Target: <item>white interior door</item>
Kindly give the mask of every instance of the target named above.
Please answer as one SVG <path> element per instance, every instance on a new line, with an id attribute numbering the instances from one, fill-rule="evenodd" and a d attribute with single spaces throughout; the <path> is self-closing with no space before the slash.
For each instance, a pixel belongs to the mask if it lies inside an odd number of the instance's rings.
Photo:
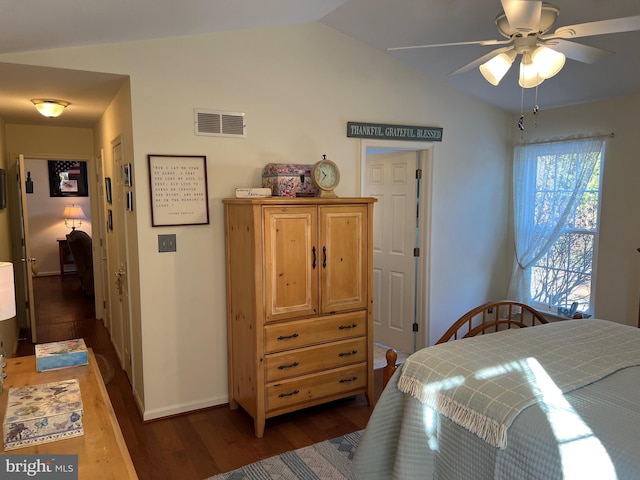
<path id="1" fill-rule="evenodd" d="M 386 152 L 373 150 L 367 153 L 365 185 L 365 195 L 379 199 L 374 209 L 374 340 L 383 344 L 405 352 L 414 352 L 415 344 L 413 325 L 416 321 L 416 299 L 417 261 L 414 252 L 418 236 L 418 213 L 416 171 L 419 166 L 419 151 Z"/>
<path id="2" fill-rule="evenodd" d="M 121 138 L 119 136 L 112 144 L 114 175 L 116 177 L 114 197 L 113 222 L 115 235 L 113 244 L 114 250 L 109 252 L 113 254 L 114 265 L 115 291 L 117 295 L 117 308 L 112 309 L 112 339 L 120 354 L 122 367 L 132 382 L 133 376 L 132 368 L 129 287 L 127 239 L 127 216 L 129 212 L 127 206 L 127 195 L 128 189 L 124 181 L 124 166 L 126 162 L 124 158 Z"/>
<path id="3" fill-rule="evenodd" d="M 96 159 L 98 202 L 98 206 L 97 210 L 99 215 L 99 225 L 92 226 L 95 238 L 97 233 L 101 239 L 95 247 L 97 258 L 94 264 L 100 267 L 95 269 L 95 273 L 100 276 L 100 283 L 103 302 L 99 305 L 96 301 L 96 312 L 97 318 L 101 318 L 106 328 L 111 330 L 111 323 L 109 303 L 111 284 L 108 269 L 108 258 L 107 237 L 109 233 L 109 224 L 112 229 L 112 196 L 107 199 L 106 197 L 104 167 L 104 154 L 101 149 L 99 157 Z M 109 212 L 111 212 L 111 221 L 109 221 Z M 111 184 L 108 189 L 111 191 Z"/>
<path id="4" fill-rule="evenodd" d="M 16 178 L 16 183 L 11 182 L 11 189 L 10 196 L 16 200 L 17 208 L 12 218 L 13 228 L 13 248 L 14 268 L 16 279 L 16 294 L 18 305 L 17 311 L 18 323 L 21 328 L 29 328 L 32 342 L 36 344 L 37 338 L 34 295 L 33 290 L 33 277 L 37 272 L 36 258 L 32 257 L 30 245 L 27 203 L 26 192 L 24 187 L 26 178 L 24 168 L 24 157 L 21 153 L 15 161 L 15 172 L 13 167 L 11 173 L 16 175 L 9 178 Z M 26 306 L 23 310 L 20 305 Z"/>

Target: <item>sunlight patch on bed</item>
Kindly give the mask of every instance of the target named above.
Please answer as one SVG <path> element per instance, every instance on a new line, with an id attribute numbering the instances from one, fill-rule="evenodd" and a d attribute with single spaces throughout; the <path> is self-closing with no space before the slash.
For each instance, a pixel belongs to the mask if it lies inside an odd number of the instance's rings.
<path id="1" fill-rule="evenodd" d="M 478 370 L 474 376 L 479 380 L 494 378 L 515 371 L 520 371 L 527 379 L 541 409 L 547 417 L 552 431 L 557 440 L 564 480 L 582 480 L 586 478 L 597 478 L 601 480 L 617 480 L 615 468 L 604 446 L 568 401 L 541 364 L 534 357 L 521 360 Z M 424 426 L 429 448 L 433 451 L 438 451 L 439 412 L 425 403 L 423 412 Z M 466 381 L 462 375 L 430 383 L 422 387 L 426 397 L 433 397 L 440 391 L 456 388 Z"/>
<path id="2" fill-rule="evenodd" d="M 617 476 L 612 462 L 606 450 L 598 438 L 564 397 L 562 393 L 538 361 L 533 358 L 529 358 L 524 361 L 524 367 L 531 377 L 531 383 L 541 408 L 547 416 L 552 430 L 558 441 L 564 479 L 572 479 L 597 478 L 601 480 L 616 480 Z"/>
<path id="3" fill-rule="evenodd" d="M 423 413 L 425 433 L 430 450 L 434 451 L 438 451 L 438 431 L 439 427 L 438 420 L 438 415 L 435 409 L 425 404 Z M 439 382 L 435 382 L 425 385 L 425 393 L 433 395 L 439 391 L 454 388 L 464 383 L 464 377 L 460 376 L 456 376 Z"/>

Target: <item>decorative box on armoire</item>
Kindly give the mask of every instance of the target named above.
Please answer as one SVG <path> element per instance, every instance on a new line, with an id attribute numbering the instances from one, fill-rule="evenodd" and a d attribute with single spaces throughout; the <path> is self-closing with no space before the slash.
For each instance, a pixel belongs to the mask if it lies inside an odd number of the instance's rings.
<path id="1" fill-rule="evenodd" d="M 373 250 L 373 198 L 272 198 L 248 199 L 224 198 L 226 254 L 228 343 L 229 403 L 232 410 L 240 406 L 253 417 L 256 436 L 262 438 L 267 418 L 345 397 L 364 393 L 370 405 L 373 401 L 373 305 L 372 300 Z"/>

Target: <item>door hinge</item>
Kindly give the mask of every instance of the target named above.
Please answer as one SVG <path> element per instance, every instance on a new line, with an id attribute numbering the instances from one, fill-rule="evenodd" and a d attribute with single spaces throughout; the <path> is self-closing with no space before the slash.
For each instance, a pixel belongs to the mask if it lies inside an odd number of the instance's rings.
<path id="1" fill-rule="evenodd" d="M 416 172 L 416 179 L 422 179 L 422 169 L 417 169 Z"/>
<path id="2" fill-rule="evenodd" d="M 420 255 L 420 249 L 419 247 L 415 247 L 414 250 L 414 257 L 419 257 Z"/>
<path id="3" fill-rule="evenodd" d="M 413 323 L 412 326 L 412 330 L 413 332 L 417 332 L 419 331 L 419 327 L 418 323 Z"/>

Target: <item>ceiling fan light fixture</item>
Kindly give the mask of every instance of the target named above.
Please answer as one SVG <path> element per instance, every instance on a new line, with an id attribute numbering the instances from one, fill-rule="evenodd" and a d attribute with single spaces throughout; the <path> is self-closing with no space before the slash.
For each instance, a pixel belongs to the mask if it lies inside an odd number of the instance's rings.
<path id="1" fill-rule="evenodd" d="M 541 45 L 540 47 L 536 48 L 531 55 L 531 61 L 535 66 L 539 75 L 543 78 L 546 79 L 550 78 L 557 74 L 564 66 L 566 58 L 564 54 L 555 50 Z"/>
<path id="2" fill-rule="evenodd" d="M 496 87 L 510 68 L 515 58 L 516 54 L 515 50 L 509 50 L 511 51 L 501 53 L 495 56 L 483 64 L 479 68 L 481 73 L 486 80 Z"/>
<path id="3" fill-rule="evenodd" d="M 531 60 L 531 55 L 528 53 L 524 53 L 520 66 L 519 85 L 523 88 L 533 88 L 539 86 L 544 80 L 544 78 L 540 76 L 536 67 Z"/>
<path id="4" fill-rule="evenodd" d="M 65 101 L 60 100 L 44 99 L 31 99 L 32 102 L 35 106 L 39 113 L 46 117 L 52 118 L 60 116 L 63 112 L 66 107 L 70 105 L 70 103 Z"/>

